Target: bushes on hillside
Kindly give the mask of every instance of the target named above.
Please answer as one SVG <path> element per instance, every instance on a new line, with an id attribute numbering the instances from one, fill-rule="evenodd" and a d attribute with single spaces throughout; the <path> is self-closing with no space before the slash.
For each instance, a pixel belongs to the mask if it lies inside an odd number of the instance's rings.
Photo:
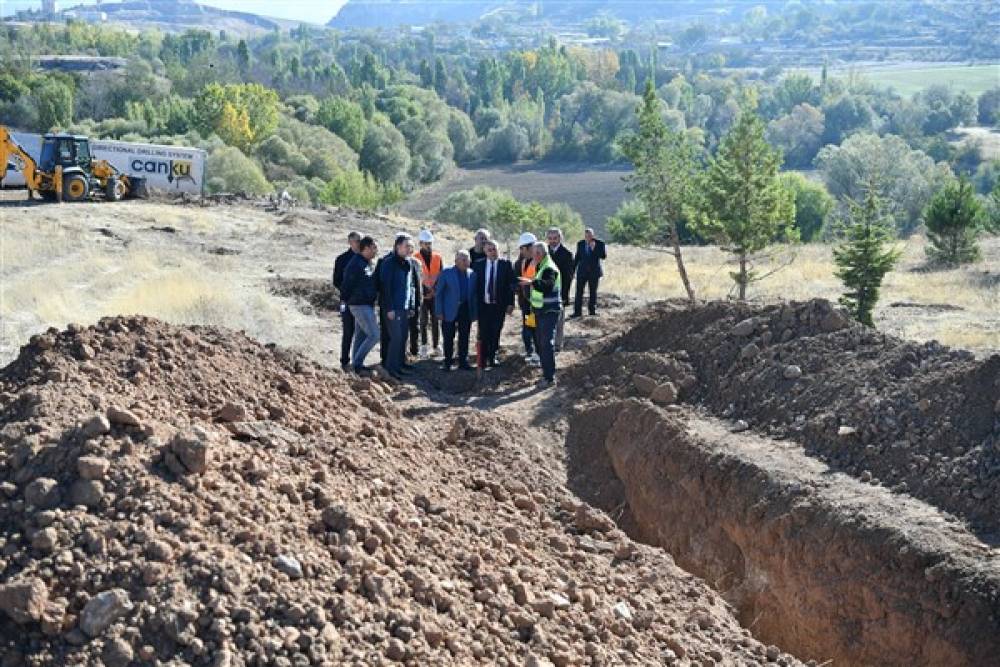
<path id="1" fill-rule="evenodd" d="M 510 191 L 491 188 L 487 186 L 478 186 L 470 190 L 452 193 L 435 209 L 430 213 L 430 217 L 438 222 L 454 224 L 473 231 L 486 226 L 500 241 L 508 241 L 524 231 L 542 233 L 550 227 L 559 227 L 567 239 L 582 238 L 584 227 L 581 216 L 565 203 L 542 204 L 538 202 L 520 203 Z"/>
<path id="2" fill-rule="evenodd" d="M 266 179 L 261 169 L 257 163 L 242 153 L 237 147 L 225 146 L 216 149 L 208 157 L 206 169 L 209 176 L 206 186 L 208 191 L 212 193 L 223 192 L 243 192 L 255 195 L 269 194 L 273 189 Z"/>
<path id="3" fill-rule="evenodd" d="M 823 185 L 809 180 L 801 174 L 794 172 L 781 173 L 780 179 L 782 186 L 793 193 L 795 208 L 795 225 L 799 233 L 800 240 L 807 242 L 820 240 L 826 222 L 835 205 L 835 201 Z"/>

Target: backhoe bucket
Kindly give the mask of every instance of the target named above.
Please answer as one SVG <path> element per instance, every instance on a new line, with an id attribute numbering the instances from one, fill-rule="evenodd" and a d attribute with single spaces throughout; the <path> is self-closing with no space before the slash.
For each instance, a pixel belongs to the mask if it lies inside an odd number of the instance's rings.
<path id="1" fill-rule="evenodd" d="M 149 194 L 146 178 L 141 177 L 129 176 L 129 189 L 126 199 L 143 199 L 148 198 Z"/>

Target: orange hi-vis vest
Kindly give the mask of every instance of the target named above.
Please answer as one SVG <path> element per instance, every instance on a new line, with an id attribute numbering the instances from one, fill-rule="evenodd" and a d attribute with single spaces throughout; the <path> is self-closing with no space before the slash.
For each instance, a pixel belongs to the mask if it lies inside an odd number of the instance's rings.
<path id="1" fill-rule="evenodd" d="M 422 284 L 428 288 L 433 288 L 442 269 L 443 265 L 442 256 L 438 253 L 432 251 L 429 267 L 425 261 L 423 254 L 418 251 L 416 254 L 420 261 L 422 266 Z"/>

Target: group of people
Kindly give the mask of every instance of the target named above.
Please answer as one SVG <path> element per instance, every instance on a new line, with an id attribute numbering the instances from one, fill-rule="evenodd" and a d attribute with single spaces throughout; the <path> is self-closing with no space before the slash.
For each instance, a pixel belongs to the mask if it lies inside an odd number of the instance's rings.
<path id="1" fill-rule="evenodd" d="M 574 254 L 564 244 L 561 229 L 551 228 L 542 242 L 529 232 L 520 235 L 518 257 L 514 263 L 500 256 L 498 245 L 485 228 L 476 232 L 472 248 L 455 252 L 453 266 L 445 268 L 441 254 L 434 249 L 434 236 L 430 230 L 421 230 L 415 243 L 412 235 L 401 233 L 395 238 L 392 250 L 380 257 L 377 241 L 353 231 L 348 236 L 349 248 L 336 258 L 332 282 L 340 294 L 343 329 L 340 358 L 342 368 L 364 375 L 372 371 L 364 365 L 368 355 L 379 342 L 383 369 L 397 380 L 413 372 L 412 358 L 441 357 L 443 343 L 443 370 L 474 370 L 469 360 L 472 322 L 477 322 L 478 346 L 476 364 L 487 370 L 498 367 L 501 334 L 507 317 L 519 310 L 525 355 L 529 364 L 542 368 L 542 386 L 554 385 L 556 376 L 555 353 L 562 348 L 564 324 L 573 278 L 577 284 L 572 318 L 583 316 L 584 291 L 588 291 L 588 313 L 596 316 L 598 288 L 607 247 L 588 227 Z"/>

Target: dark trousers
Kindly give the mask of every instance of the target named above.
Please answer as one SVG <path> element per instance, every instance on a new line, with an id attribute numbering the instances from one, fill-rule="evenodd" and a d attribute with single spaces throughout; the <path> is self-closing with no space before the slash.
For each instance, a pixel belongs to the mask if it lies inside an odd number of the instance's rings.
<path id="1" fill-rule="evenodd" d="M 352 345 L 355 329 L 355 319 L 349 307 L 346 307 L 341 314 L 342 326 L 342 333 L 340 362 L 343 367 L 351 362 Z"/>
<path id="2" fill-rule="evenodd" d="M 589 275 L 585 276 L 578 276 L 576 283 L 576 294 L 574 306 L 574 315 L 578 316 L 582 314 L 583 299 L 585 287 L 589 287 L 589 295 L 588 310 L 591 315 L 596 314 L 598 284 L 601 277 L 596 275 Z"/>
<path id="3" fill-rule="evenodd" d="M 380 306 L 379 311 L 380 337 L 380 361 L 382 366 L 385 367 L 387 362 L 390 345 L 390 335 L 389 322 L 384 308 Z"/>
<path id="4" fill-rule="evenodd" d="M 409 351 L 411 356 L 415 356 L 418 354 L 419 332 L 419 320 L 420 316 L 418 312 L 414 312 L 414 315 L 408 319 L 408 335 Z"/>
<path id="5" fill-rule="evenodd" d="M 435 302 L 433 297 L 424 297 L 421 303 L 420 314 L 420 343 L 423 345 L 428 345 L 428 326 L 431 330 L 433 346 L 435 349 L 439 347 L 440 330 L 439 321 L 435 314 Z"/>
<path id="6" fill-rule="evenodd" d="M 454 359 L 455 336 L 458 335 L 458 362 L 461 367 L 468 364 L 469 343 L 471 327 L 468 304 L 463 302 L 459 308 L 455 321 L 442 321 L 442 328 L 445 364 L 450 366 Z"/>
<path id="7" fill-rule="evenodd" d="M 505 317 L 505 308 L 500 304 L 481 304 L 479 310 L 479 336 L 481 343 L 481 351 L 484 364 L 491 366 L 495 364 Z"/>
<path id="8" fill-rule="evenodd" d="M 548 380 L 554 379 L 556 370 L 555 359 L 555 336 L 560 314 L 559 311 L 548 311 L 536 314 L 536 325 L 538 352 L 544 378 Z"/>
<path id="9" fill-rule="evenodd" d="M 393 319 L 386 318 L 390 337 L 385 368 L 391 373 L 398 374 L 402 368 L 405 358 L 405 351 L 408 323 L 407 310 L 395 310 Z"/>
<path id="10" fill-rule="evenodd" d="M 521 335 L 523 343 L 525 347 L 525 353 L 530 356 L 535 350 L 535 345 L 536 333 L 534 328 L 528 327 L 525 323 L 525 319 L 531 311 L 529 310 L 521 310 Z"/>

